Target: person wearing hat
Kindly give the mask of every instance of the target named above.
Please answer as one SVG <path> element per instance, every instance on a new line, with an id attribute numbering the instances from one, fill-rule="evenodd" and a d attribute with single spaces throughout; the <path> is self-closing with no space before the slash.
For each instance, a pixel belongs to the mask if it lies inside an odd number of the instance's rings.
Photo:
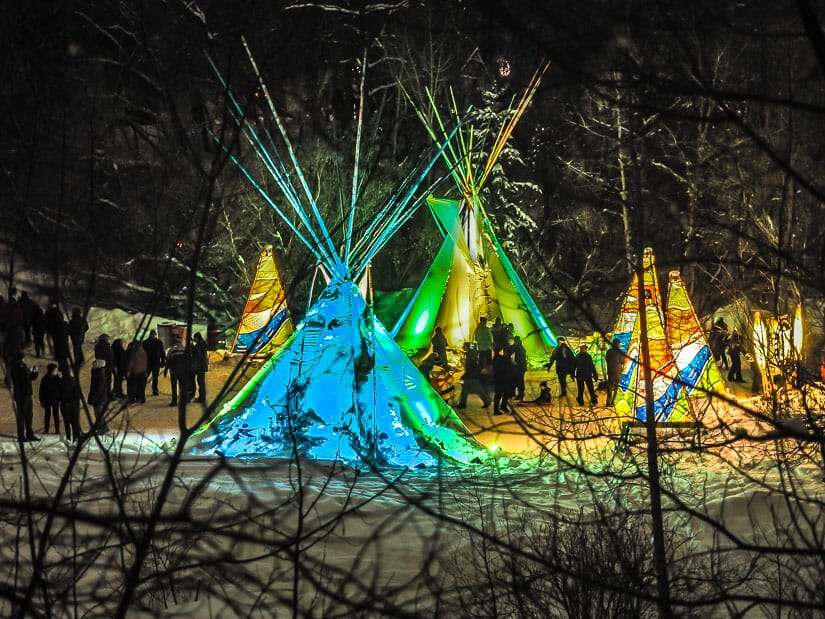
<path id="1" fill-rule="evenodd" d="M 39 437 L 35 436 L 32 428 L 33 414 L 33 397 L 32 379 L 36 377 L 36 368 L 29 368 L 25 362 L 25 356 L 23 352 L 18 352 L 14 358 L 11 369 L 11 383 L 16 413 L 18 441 L 22 442 L 39 441 Z"/>

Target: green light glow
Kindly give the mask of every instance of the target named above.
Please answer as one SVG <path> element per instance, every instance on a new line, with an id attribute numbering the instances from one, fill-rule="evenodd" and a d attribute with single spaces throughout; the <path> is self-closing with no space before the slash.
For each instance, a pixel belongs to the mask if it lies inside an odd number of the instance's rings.
<path id="1" fill-rule="evenodd" d="M 421 314 L 415 324 L 414 330 L 414 334 L 419 335 L 427 329 L 429 320 L 430 314 L 429 310 L 424 310 Z"/>

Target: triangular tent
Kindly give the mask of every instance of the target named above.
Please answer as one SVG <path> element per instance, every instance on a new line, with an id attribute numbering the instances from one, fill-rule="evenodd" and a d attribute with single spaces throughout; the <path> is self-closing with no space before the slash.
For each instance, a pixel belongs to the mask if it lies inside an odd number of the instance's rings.
<path id="1" fill-rule="evenodd" d="M 687 394 L 694 399 L 707 396 L 711 392 L 725 394 L 725 386 L 719 369 L 711 352 L 710 347 L 678 271 L 670 271 L 665 320 L 665 333 Z"/>
<path id="2" fill-rule="evenodd" d="M 286 302 L 285 294 L 274 259 L 272 247 L 267 245 L 261 253 L 253 280 L 231 349 L 232 354 L 255 356 L 269 356 L 282 345 L 293 332 L 293 328 Z"/>
<path id="3" fill-rule="evenodd" d="M 502 128 L 482 167 L 476 169 L 473 163 L 473 128 L 459 134 L 458 145 L 454 146 L 443 139 L 444 126 L 431 97 L 430 101 L 438 124 L 438 133 L 422 112 L 419 116 L 435 142 L 444 145 L 443 156 L 463 197 L 462 201 L 428 198 L 428 204 L 444 237 L 442 245 L 431 267 L 406 310 L 392 330 L 392 335 L 403 350 L 413 356 L 429 346 L 435 328 L 440 326 L 451 347 L 460 349 L 464 341 L 472 341 L 480 317 L 487 317 L 490 324 L 499 316 L 505 324 L 512 323 L 516 334 L 521 337 L 531 365 L 540 365 L 546 362 L 551 350 L 557 343 L 555 336 L 497 239 L 481 200 L 481 193 L 512 131 L 539 85 L 545 66 L 535 76 L 515 110 Z"/>
<path id="4" fill-rule="evenodd" d="M 652 379 L 653 399 L 653 418 L 658 422 L 691 421 L 695 418 L 669 344 L 666 339 L 661 297 L 652 250 L 646 247 L 643 259 L 643 297 L 640 304 L 638 278 L 634 277 L 626 295 L 613 337 L 618 338 L 626 356 L 614 402 L 617 414 L 621 417 L 646 421 L 648 417 L 646 401 L 646 375 Z M 649 366 L 644 363 L 642 352 L 642 333 L 640 317 L 641 310 L 646 314 L 646 336 L 649 352 Z"/>
<path id="5" fill-rule="evenodd" d="M 441 152 L 418 170 L 414 170 L 383 206 L 368 211 L 375 214 L 359 238 L 354 238 L 354 216 L 358 203 L 358 166 L 363 108 L 359 110 L 351 200 L 341 226 L 328 228 L 308 186 L 265 84 L 249 54 L 271 117 L 278 130 L 280 149 L 272 147 L 273 135 L 262 138 L 231 92 L 227 92 L 236 114 L 236 122 L 261 163 L 278 186 L 293 215 L 289 217 L 252 172 L 233 156 L 233 161 L 329 273 L 331 281 L 297 327 L 295 333 L 238 394 L 193 436 L 191 447 L 195 453 L 253 457 L 304 457 L 344 461 L 352 465 L 415 467 L 434 465 L 442 461 L 469 462 L 485 460 L 488 454 L 391 339 L 371 311 L 356 283 L 360 280 L 374 256 L 423 203 L 419 189 Z M 339 229 L 344 238 L 332 239 L 330 229 Z"/>

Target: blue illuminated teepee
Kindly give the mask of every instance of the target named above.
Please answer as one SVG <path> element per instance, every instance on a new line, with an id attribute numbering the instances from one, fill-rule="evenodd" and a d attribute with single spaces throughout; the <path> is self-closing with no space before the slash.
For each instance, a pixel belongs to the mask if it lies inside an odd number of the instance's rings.
<path id="1" fill-rule="evenodd" d="M 375 209 L 373 218 L 359 239 L 353 236 L 354 212 L 359 207 L 358 165 L 363 107 L 359 111 L 350 206 L 340 227 L 343 238 L 333 239 L 302 173 L 285 130 L 251 55 L 246 49 L 279 137 L 276 148 L 274 136 L 250 123 L 232 93 L 228 94 L 240 131 L 282 193 L 295 218 L 287 216 L 252 172 L 233 157 L 234 163 L 330 274 L 330 283 L 285 344 L 217 415 L 194 434 L 191 444 L 193 453 L 248 457 L 301 457 L 341 461 L 357 466 L 429 467 L 443 461 L 480 462 L 489 455 L 387 334 L 356 284 L 365 273 L 372 258 L 413 214 L 432 187 L 418 191 L 441 151 L 422 167 L 409 175 L 383 206 Z"/>

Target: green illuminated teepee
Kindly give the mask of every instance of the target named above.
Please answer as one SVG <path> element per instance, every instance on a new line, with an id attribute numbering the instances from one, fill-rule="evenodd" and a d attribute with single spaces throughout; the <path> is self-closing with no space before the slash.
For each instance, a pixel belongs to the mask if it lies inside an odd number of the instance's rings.
<path id="1" fill-rule="evenodd" d="M 344 218 L 334 226 L 328 226 L 310 189 L 265 84 L 249 54 L 277 134 L 272 135 L 249 119 L 233 95 L 228 93 L 238 127 L 265 171 L 277 185 L 291 213 L 287 213 L 264 187 L 264 181 L 233 156 L 233 161 L 261 195 L 308 248 L 331 279 L 288 341 L 272 356 L 242 390 L 193 436 L 191 446 L 193 453 L 248 457 L 298 457 L 342 461 L 354 466 L 431 467 L 444 461 L 466 463 L 484 461 L 489 455 L 385 331 L 356 282 L 362 279 L 375 255 L 414 213 L 435 184 L 421 190 L 425 178 L 441 153 L 411 172 L 383 205 L 360 205 L 359 162 L 364 84 L 362 80 L 350 203 L 344 209 Z M 355 209 L 366 209 L 373 217 L 358 237 L 354 234 Z"/>
<path id="2" fill-rule="evenodd" d="M 474 166 L 474 132 L 472 127 L 460 132 L 455 146 L 446 139 L 445 127 L 431 96 L 430 101 L 438 122 L 437 127 L 430 124 L 419 110 L 419 116 L 433 140 L 443 146 L 443 157 L 462 196 L 461 201 L 429 197 L 427 202 L 444 238 L 443 242 L 429 270 L 410 303 L 391 332 L 403 351 L 413 355 L 427 348 L 436 327 L 440 327 L 452 347 L 459 349 L 464 341 L 472 341 L 475 329 L 481 317 L 487 317 L 490 324 L 499 316 L 505 324 L 512 323 L 516 334 L 521 336 L 530 363 L 535 366 L 544 363 L 557 339 L 496 237 L 481 198 L 482 192 L 507 140 L 538 87 L 546 64 L 533 78 L 522 98 L 500 130 L 483 164 Z"/>

